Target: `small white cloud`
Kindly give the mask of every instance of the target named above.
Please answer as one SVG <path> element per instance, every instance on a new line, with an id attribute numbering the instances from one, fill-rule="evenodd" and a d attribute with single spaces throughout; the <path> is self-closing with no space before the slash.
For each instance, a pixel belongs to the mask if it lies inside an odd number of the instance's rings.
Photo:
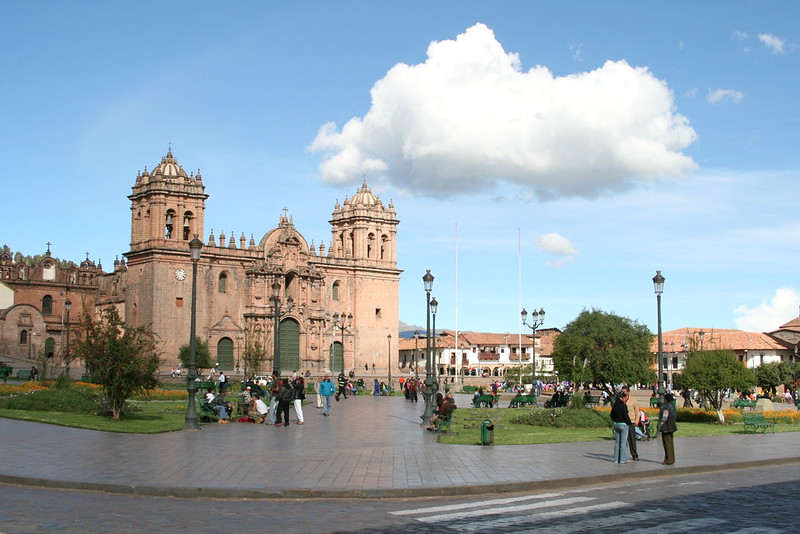
<path id="1" fill-rule="evenodd" d="M 535 241 L 535 245 L 541 250 L 557 256 L 565 256 L 570 257 L 580 253 L 577 249 L 568 239 L 557 233 L 549 233 L 538 236 Z M 572 258 L 567 258 L 558 261 L 562 263 L 566 261 L 572 261 Z"/>
<path id="2" fill-rule="evenodd" d="M 779 288 L 769 301 L 763 301 L 760 305 L 750 308 L 746 305 L 741 305 L 732 311 L 739 316 L 734 319 L 737 328 L 747 331 L 760 332 L 767 332 L 775 330 L 781 325 L 798 316 L 798 306 L 800 306 L 800 295 L 794 288 Z"/>
<path id="3" fill-rule="evenodd" d="M 694 88 L 687 90 L 683 95 L 689 98 L 693 98 L 697 95 L 699 91 L 698 88 Z"/>
<path id="4" fill-rule="evenodd" d="M 578 62 L 583 62 L 584 58 L 582 54 L 583 43 L 571 43 L 568 45 L 572 55 L 573 59 Z"/>
<path id="5" fill-rule="evenodd" d="M 739 30 L 735 30 L 733 33 L 733 38 L 739 40 L 745 40 L 749 39 L 749 35 L 747 32 Z"/>
<path id="6" fill-rule="evenodd" d="M 779 37 L 769 34 L 759 34 L 758 37 L 761 43 L 771 50 L 775 54 L 781 54 L 785 53 L 786 49 L 786 41 Z"/>
<path id="7" fill-rule="evenodd" d="M 388 182 L 400 193 L 441 197 L 485 193 L 504 183 L 515 185 L 539 198 L 578 197 L 590 198 L 631 188 L 637 183 L 684 175 L 698 166 L 683 150 L 698 138 L 686 117 L 677 113 L 672 92 L 664 81 L 655 77 L 646 67 L 633 67 L 624 61 L 608 61 L 596 70 L 557 77 L 541 65 L 522 72 L 519 55 L 505 52 L 490 28 L 478 23 L 453 40 L 430 43 L 427 61 L 416 65 L 397 64 L 371 88 L 371 107 L 365 116 L 352 118 L 340 130 L 333 123 L 322 126 L 308 150 L 323 154 L 320 171 L 323 180 L 340 183 Z"/>
<path id="8" fill-rule="evenodd" d="M 706 99 L 709 103 L 718 104 L 728 102 L 736 104 L 741 102 L 745 95 L 739 91 L 731 89 L 718 89 L 716 90 L 709 90 Z"/>

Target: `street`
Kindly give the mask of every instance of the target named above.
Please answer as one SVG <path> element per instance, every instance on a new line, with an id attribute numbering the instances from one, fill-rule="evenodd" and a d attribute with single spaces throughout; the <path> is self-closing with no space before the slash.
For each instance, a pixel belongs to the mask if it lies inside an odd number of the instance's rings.
<path id="1" fill-rule="evenodd" d="M 480 497 L 405 499 L 281 499 L 247 500 L 187 499 L 128 496 L 85 491 L 44 489 L 22 486 L 0 485 L 0 532 L 7 534 L 42 532 L 120 533 L 141 532 L 298 532 L 353 533 L 500 532 L 529 533 L 619 532 L 666 533 L 685 532 L 766 534 L 797 531 L 797 497 L 800 493 L 800 463 L 784 466 L 724 471 L 716 473 L 644 479 L 628 484 L 617 484 L 531 494 L 493 494 Z"/>

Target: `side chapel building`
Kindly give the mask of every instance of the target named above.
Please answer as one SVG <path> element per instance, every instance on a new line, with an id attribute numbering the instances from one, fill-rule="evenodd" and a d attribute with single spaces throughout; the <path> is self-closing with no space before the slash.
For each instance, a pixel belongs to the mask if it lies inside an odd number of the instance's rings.
<path id="1" fill-rule="evenodd" d="M 130 249 L 108 274 L 87 259 L 74 273 L 52 273 L 54 261 L 49 252 L 37 266 L 17 265 L 3 259 L 2 281 L 15 292 L 13 308 L 25 306 L 25 314 L 32 315 L 25 326 L 0 325 L 3 337 L 30 340 L 35 336 L 50 340 L 50 349 L 57 354 L 63 343 L 64 300 L 81 303 L 73 308 L 70 322 L 76 323 L 84 306 L 90 311 L 113 305 L 130 326 L 151 325 L 163 343 L 163 371 L 178 366 L 179 347 L 189 342 L 191 308 L 192 264 L 188 243 L 196 237 L 205 242 L 197 266 L 196 336 L 208 342 L 212 358 L 225 371 L 244 372 L 243 354 L 247 343 L 257 339 L 263 348 L 262 372 L 273 370 L 276 312 L 281 370 L 285 372 L 310 370 L 316 372 L 385 368 L 388 335 L 398 339 L 400 272 L 396 259 L 397 216 L 392 202 L 387 206 L 363 183 L 353 197 L 336 203 L 331 220 L 331 244 L 310 245 L 284 211 L 276 226 L 257 241 L 252 237 L 205 233 L 204 218 L 207 196 L 200 172 L 187 174 L 170 151 L 153 170 L 138 173 L 129 198 L 131 202 Z M 0 311 L 0 324 L 9 311 Z M 275 289 L 280 303 L 276 310 Z"/>

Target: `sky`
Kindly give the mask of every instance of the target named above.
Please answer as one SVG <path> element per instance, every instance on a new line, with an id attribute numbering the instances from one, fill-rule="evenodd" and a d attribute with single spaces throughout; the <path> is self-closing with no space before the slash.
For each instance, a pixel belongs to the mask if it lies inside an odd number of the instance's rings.
<path id="1" fill-rule="evenodd" d="M 429 268 L 435 279 L 432 295 L 438 300 L 437 328 L 506 333 L 521 332 L 520 308 L 546 310 L 543 328 L 563 328 L 585 309 L 602 309 L 657 328 L 657 308 L 652 279 L 658 269 L 666 279 L 661 305 L 663 330 L 685 327 L 771 331 L 800 314 L 798 278 L 800 171 L 800 3 L 793 1 L 383 1 L 0 1 L 0 179 L 4 220 L 0 243 L 26 254 L 42 254 L 50 241 L 53 256 L 78 262 L 88 256 L 108 269 L 128 250 L 130 219 L 128 195 L 139 170 L 156 166 L 169 148 L 187 172 L 201 170 L 207 194 L 205 231 L 259 238 L 276 226 L 284 207 L 308 242 L 331 242 L 329 221 L 336 202 L 354 194 L 363 181 L 386 203 L 393 201 L 399 218 L 400 320 L 408 324 L 425 325 L 426 299 L 421 278 Z"/>

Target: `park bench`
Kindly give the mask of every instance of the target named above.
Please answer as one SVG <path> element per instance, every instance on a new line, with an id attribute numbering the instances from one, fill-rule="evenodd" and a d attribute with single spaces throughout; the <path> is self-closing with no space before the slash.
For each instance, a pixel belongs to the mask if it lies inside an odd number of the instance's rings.
<path id="1" fill-rule="evenodd" d="M 5 367 L 0 367 L 0 375 L 1 375 L 4 382 L 7 382 L 7 378 L 12 374 L 13 370 L 13 368 L 8 366 L 3 366 Z"/>
<path id="2" fill-rule="evenodd" d="M 584 402 L 585 406 L 593 407 L 597 406 L 601 403 L 602 399 L 601 395 L 596 395 L 586 394 L 584 397 Z"/>
<path id="3" fill-rule="evenodd" d="M 468 386 L 466 385 L 462 387 L 462 393 L 468 394 L 472 394 L 477 390 L 477 386 Z"/>
<path id="4" fill-rule="evenodd" d="M 744 413 L 743 415 L 745 432 L 749 432 L 751 429 L 754 434 L 760 429 L 765 434 L 767 429 L 771 429 L 774 434 L 775 430 L 775 423 L 767 421 L 763 413 L 757 412 L 750 413 Z"/>
<path id="5" fill-rule="evenodd" d="M 209 404 L 205 402 L 200 402 L 200 409 L 199 418 L 200 422 L 213 423 L 219 421 L 219 414 L 213 410 Z"/>
<path id="6" fill-rule="evenodd" d="M 491 408 L 494 404 L 494 396 L 489 394 L 489 395 L 486 394 L 478 396 L 473 396 L 472 403 L 475 408 L 486 407 Z"/>
<path id="7" fill-rule="evenodd" d="M 18 370 L 16 373 L 16 378 L 20 380 L 30 380 L 31 376 L 31 372 L 28 368 L 28 370 Z"/>
<path id="8" fill-rule="evenodd" d="M 756 401 L 740 399 L 736 399 L 733 403 L 733 408 L 739 408 L 743 409 L 745 408 L 754 409 L 756 405 Z"/>
<path id="9" fill-rule="evenodd" d="M 659 405 L 659 401 L 658 397 L 651 397 L 649 401 L 649 405 L 651 408 L 660 406 Z"/>
<path id="10" fill-rule="evenodd" d="M 567 394 L 559 394 L 557 393 L 552 396 L 550 400 L 545 402 L 544 405 L 545 408 L 560 408 L 568 406 L 572 397 Z"/>
<path id="11" fill-rule="evenodd" d="M 435 428 L 434 431 L 436 433 L 449 433 L 451 428 L 453 413 L 451 415 L 445 416 L 439 416 L 434 423 Z"/>
<path id="12" fill-rule="evenodd" d="M 518 407 L 523 407 L 529 405 L 535 406 L 537 397 L 534 395 L 518 395 L 510 400 L 509 407 L 513 408 Z"/>

